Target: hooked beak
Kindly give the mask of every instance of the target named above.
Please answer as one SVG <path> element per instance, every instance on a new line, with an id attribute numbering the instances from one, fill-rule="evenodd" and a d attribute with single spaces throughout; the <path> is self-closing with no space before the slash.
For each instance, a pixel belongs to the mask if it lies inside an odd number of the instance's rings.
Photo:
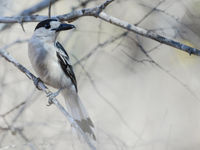
<path id="1" fill-rule="evenodd" d="M 71 24 L 69 24 L 63 23 L 62 25 L 61 23 L 59 27 L 55 29 L 56 31 L 57 32 L 65 30 L 69 30 L 75 28 L 75 26 Z"/>

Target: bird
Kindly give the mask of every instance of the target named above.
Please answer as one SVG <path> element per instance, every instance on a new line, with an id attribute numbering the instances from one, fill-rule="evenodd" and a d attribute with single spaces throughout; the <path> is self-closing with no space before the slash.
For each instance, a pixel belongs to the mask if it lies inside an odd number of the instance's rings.
<path id="1" fill-rule="evenodd" d="M 38 79 L 42 80 L 46 84 L 59 90 L 50 96 L 55 97 L 61 92 L 65 100 L 67 108 L 73 118 L 88 138 L 96 142 L 96 137 L 94 131 L 94 125 L 87 112 L 78 94 L 77 82 L 76 77 L 71 64 L 69 56 L 64 48 L 61 43 L 56 40 L 59 33 L 62 31 L 73 29 L 76 27 L 71 24 L 64 23 L 55 18 L 52 19 L 47 19 L 40 22 L 36 26 L 33 34 L 28 43 L 28 55 L 33 68 L 39 78 Z"/>

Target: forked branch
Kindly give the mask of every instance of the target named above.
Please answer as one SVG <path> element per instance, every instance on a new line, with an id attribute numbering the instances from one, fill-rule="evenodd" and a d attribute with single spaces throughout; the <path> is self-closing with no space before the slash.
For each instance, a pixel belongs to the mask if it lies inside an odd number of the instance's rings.
<path id="1" fill-rule="evenodd" d="M 62 15 L 54 16 L 51 18 L 57 18 L 61 20 L 62 21 L 66 21 L 71 22 L 81 17 L 86 16 L 93 16 L 98 18 L 115 25 L 119 27 L 135 33 L 145 37 L 148 38 L 152 39 L 160 43 L 171 46 L 178 49 L 188 53 L 191 55 L 192 54 L 199 56 L 200 56 L 200 50 L 186 45 L 181 43 L 165 37 L 148 30 L 144 29 L 134 25 L 127 22 L 114 17 L 109 15 L 104 12 L 102 12 L 110 3 L 114 1 L 115 0 L 107 0 L 102 4 L 93 8 L 87 8 L 79 10 L 71 11 L 73 12 Z M 32 15 L 34 16 L 25 16 L 5 17 L 0 17 L 0 23 L 9 23 L 28 22 L 38 22 L 44 20 L 48 18 L 48 16 Z"/>

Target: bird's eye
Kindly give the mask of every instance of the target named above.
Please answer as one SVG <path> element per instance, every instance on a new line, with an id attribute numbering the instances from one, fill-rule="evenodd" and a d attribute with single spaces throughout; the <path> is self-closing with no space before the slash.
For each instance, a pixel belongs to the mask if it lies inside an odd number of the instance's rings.
<path id="1" fill-rule="evenodd" d="M 44 28 L 45 27 L 47 29 L 51 28 L 50 27 L 50 24 L 45 24 Z"/>

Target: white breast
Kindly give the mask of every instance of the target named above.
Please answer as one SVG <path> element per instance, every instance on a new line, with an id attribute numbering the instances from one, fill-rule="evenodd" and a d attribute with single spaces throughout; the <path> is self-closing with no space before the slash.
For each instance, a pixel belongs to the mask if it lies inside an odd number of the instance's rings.
<path id="1" fill-rule="evenodd" d="M 42 81 L 51 86 L 55 88 L 61 88 L 68 87 L 72 85 L 71 79 L 67 77 L 60 66 L 56 53 L 56 47 L 55 47 L 53 42 L 49 43 L 46 43 L 44 42 L 40 39 L 35 38 L 31 38 L 31 39 L 29 42 L 29 51 L 28 49 L 29 58 L 34 69 L 37 74 Z"/>

